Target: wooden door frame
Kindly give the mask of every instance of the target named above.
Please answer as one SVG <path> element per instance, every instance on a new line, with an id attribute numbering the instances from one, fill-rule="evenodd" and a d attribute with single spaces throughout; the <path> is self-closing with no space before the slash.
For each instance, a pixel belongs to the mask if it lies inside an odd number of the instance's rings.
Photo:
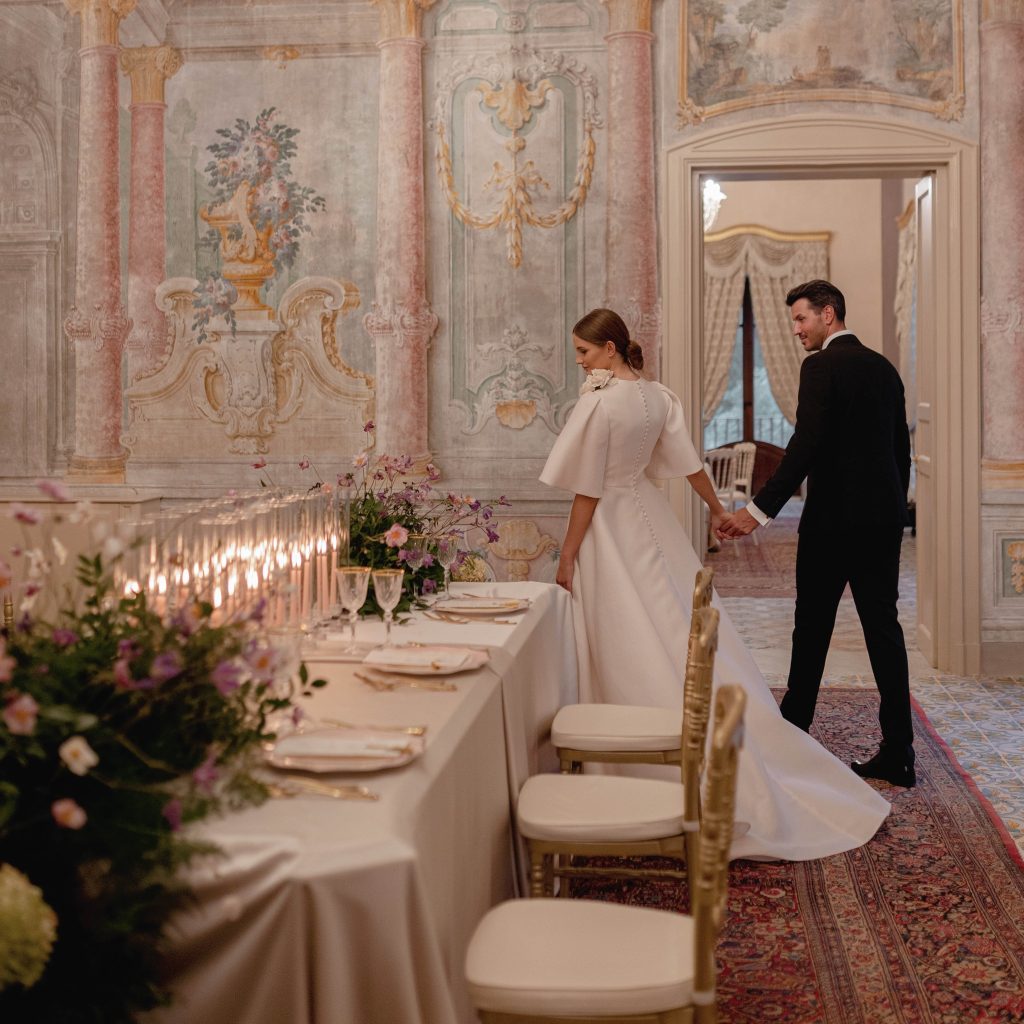
<path id="1" fill-rule="evenodd" d="M 701 438 L 703 339 L 703 240 L 700 191 L 702 176 L 740 174 L 753 178 L 917 177 L 929 172 L 935 175 L 935 339 L 919 339 L 919 355 L 934 357 L 936 377 L 936 549 L 944 553 L 935 571 L 936 667 L 943 671 L 972 675 L 980 670 L 980 464 L 981 458 L 979 152 L 976 144 L 910 124 L 860 117 L 806 115 L 764 120 L 701 132 L 663 151 L 661 219 L 663 320 L 662 371 L 664 382 L 683 399 L 694 439 Z M 692 538 L 700 531 L 698 501 L 677 484 L 670 489 L 672 503 Z"/>

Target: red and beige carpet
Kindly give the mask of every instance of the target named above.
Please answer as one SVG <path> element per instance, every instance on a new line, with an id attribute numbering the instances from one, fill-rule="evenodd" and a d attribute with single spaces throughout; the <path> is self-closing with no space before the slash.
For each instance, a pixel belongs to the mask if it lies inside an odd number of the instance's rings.
<path id="1" fill-rule="evenodd" d="M 918 785 L 909 791 L 877 783 L 894 808 L 878 833 L 864 848 L 807 864 L 735 862 L 730 872 L 730 913 L 719 944 L 719 1008 L 721 1024 L 1007 1024 L 1024 1021 L 1024 863 L 999 818 L 919 709 L 915 706 Z M 823 689 L 814 727 L 816 737 L 843 759 L 871 753 L 867 739 L 877 730 L 877 697 L 872 688 Z M 686 891 L 671 883 L 589 882 L 578 895 L 667 908 L 686 908 Z"/>

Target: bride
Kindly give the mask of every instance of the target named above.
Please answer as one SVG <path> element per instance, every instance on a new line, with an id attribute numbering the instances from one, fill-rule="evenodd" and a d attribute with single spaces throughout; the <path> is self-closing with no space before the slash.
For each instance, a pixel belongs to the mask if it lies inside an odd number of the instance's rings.
<path id="1" fill-rule="evenodd" d="M 644 356 L 618 314 L 599 308 L 584 316 L 572 331 L 577 363 L 588 373 L 579 400 L 549 456 L 540 481 L 575 493 L 555 580 L 572 594 L 581 701 L 680 708 L 694 578 L 701 563 L 655 480 L 684 477 L 709 507 L 713 526 L 725 515 L 687 431 L 679 398 L 662 385 L 640 376 Z M 720 617 L 714 683 L 741 683 L 747 694 L 745 741 L 740 758 L 733 857 L 805 860 L 836 854 L 867 842 L 888 814 L 889 804 L 813 738 L 784 720 L 765 681 L 716 596 Z"/>

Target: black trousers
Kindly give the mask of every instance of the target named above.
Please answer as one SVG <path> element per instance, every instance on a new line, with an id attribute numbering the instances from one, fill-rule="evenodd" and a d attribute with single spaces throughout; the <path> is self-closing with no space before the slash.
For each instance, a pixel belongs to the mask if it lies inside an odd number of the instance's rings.
<path id="1" fill-rule="evenodd" d="M 848 582 L 863 629 L 870 662 L 880 696 L 879 718 L 883 743 L 896 749 L 912 745 L 913 739 L 906 647 L 897 612 L 899 565 L 903 527 L 874 527 L 832 532 L 801 530 L 798 540 L 796 571 L 797 596 L 788 689 L 780 708 L 785 719 L 807 731 L 812 720 L 839 603 Z"/>

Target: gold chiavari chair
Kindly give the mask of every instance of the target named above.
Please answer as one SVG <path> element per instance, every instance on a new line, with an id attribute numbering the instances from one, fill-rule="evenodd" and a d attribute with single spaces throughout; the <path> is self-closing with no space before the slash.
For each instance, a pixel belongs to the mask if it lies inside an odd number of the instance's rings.
<path id="1" fill-rule="evenodd" d="M 590 900 L 536 899 L 508 901 L 489 911 L 478 926 L 467 950 L 466 975 L 470 996 L 483 1024 L 714 1024 L 717 1020 L 715 946 L 727 909 L 728 858 L 733 829 L 738 752 L 742 742 L 745 695 L 739 685 L 722 686 L 716 697 L 715 724 L 705 785 L 705 812 L 696 847 L 696 868 L 690 915 Z"/>
<path id="2" fill-rule="evenodd" d="M 585 762 L 665 764 L 680 765 L 682 757 L 679 709 L 612 704 L 572 704 L 560 709 L 552 722 L 551 735 L 563 772 L 580 773 Z M 712 603 L 713 568 L 702 568 L 696 573 L 688 650 L 688 662 L 698 628 L 698 613 Z"/>
<path id="3" fill-rule="evenodd" d="M 681 751 L 680 782 L 604 775 L 568 774 L 543 774 L 530 777 L 520 791 L 517 809 L 517 828 L 528 844 L 531 865 L 530 888 L 532 897 L 554 894 L 554 880 L 589 876 L 687 878 L 693 883 L 692 854 L 701 819 L 700 786 L 711 701 L 712 680 L 719 614 L 713 607 L 698 612 L 698 629 L 687 664 L 684 686 L 684 706 L 680 747 Z M 636 867 L 621 863 L 577 863 L 574 858 L 620 858 L 658 856 L 688 861 L 685 868 Z"/>

